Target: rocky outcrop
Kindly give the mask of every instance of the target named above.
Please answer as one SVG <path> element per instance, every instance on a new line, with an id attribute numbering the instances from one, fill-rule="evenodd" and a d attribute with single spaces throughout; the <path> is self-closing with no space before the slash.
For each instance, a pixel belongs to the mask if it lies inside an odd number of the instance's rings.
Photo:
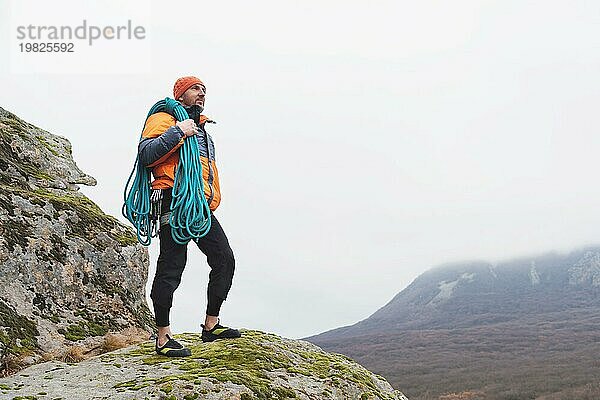
<path id="1" fill-rule="evenodd" d="M 33 366 L 12 377 L 0 380 L 0 396 L 43 399 L 63 398 L 71 400 L 108 399 L 201 399 L 205 400 L 296 399 L 316 400 L 325 399 L 380 399 L 399 400 L 406 399 L 403 394 L 395 390 L 382 378 L 372 373 L 345 356 L 325 352 L 318 347 L 307 342 L 287 339 L 257 331 L 242 330 L 242 338 L 202 344 L 199 334 L 178 335 L 178 339 L 187 344 L 192 351 L 192 357 L 175 359 L 155 355 L 153 343 L 149 342 L 92 358 L 76 365 L 71 365 L 55 361 Z"/>
<path id="2" fill-rule="evenodd" d="M 99 207 L 78 191 L 78 184 L 95 185 L 95 180 L 81 171 L 73 161 L 70 142 L 66 139 L 52 134 L 23 121 L 0 107 L 0 288 L 0 375 L 16 365 L 8 360 L 16 358 L 27 365 L 39 361 L 44 357 L 76 343 L 88 343 L 90 337 L 99 337 L 109 332 L 135 327 L 147 331 L 152 328 L 152 318 L 145 299 L 148 259 L 147 250 L 139 245 L 132 230 L 101 211 Z"/>
<path id="3" fill-rule="evenodd" d="M 588 251 L 582 257 L 573 267 L 569 268 L 569 284 L 574 285 L 584 286 L 586 285 L 596 287 L 600 287 L 600 253 L 596 252 Z"/>

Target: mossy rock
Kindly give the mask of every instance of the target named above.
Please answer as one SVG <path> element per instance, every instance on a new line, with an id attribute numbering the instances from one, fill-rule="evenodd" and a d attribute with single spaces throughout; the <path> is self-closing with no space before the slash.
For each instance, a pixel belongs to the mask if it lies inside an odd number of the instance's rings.
<path id="1" fill-rule="evenodd" d="M 245 393 L 241 398 L 258 400 L 267 399 L 291 399 L 298 398 L 297 388 L 283 380 L 274 383 L 272 374 L 277 373 L 292 376 L 296 374 L 322 381 L 350 383 L 362 388 L 364 393 L 369 393 L 370 398 L 388 399 L 396 398 L 381 391 L 376 381 L 381 379 L 348 358 L 338 354 L 328 353 L 309 343 L 282 338 L 276 335 L 245 329 L 240 339 L 202 343 L 199 334 L 175 335 L 185 341 L 192 352 L 192 357 L 174 360 L 154 354 L 153 343 L 145 343 L 122 354 L 119 358 L 137 357 L 144 364 L 150 366 L 159 366 L 163 369 L 174 370 L 172 374 L 153 380 L 154 384 L 160 385 L 162 391 L 167 394 L 171 393 L 174 387 L 201 381 L 206 377 L 220 382 L 229 382 L 249 388 L 252 393 Z M 134 380 L 119 383 L 131 387 L 137 387 L 142 382 Z"/>
<path id="2" fill-rule="evenodd" d="M 62 397 L 74 400 L 86 400 L 91 397 L 118 399 L 139 399 L 150 398 L 194 400 L 198 399 L 211 400 L 235 398 L 242 400 L 320 400 L 329 399 L 404 400 L 403 395 L 395 390 L 384 380 L 347 358 L 338 354 L 328 353 L 308 342 L 283 338 L 275 335 L 253 330 L 242 330 L 242 338 L 203 343 L 198 332 L 174 336 L 192 350 L 192 357 L 172 358 L 157 355 L 154 350 L 154 343 L 150 341 L 103 355 L 73 366 L 55 362 L 37 365 L 12 378 L 0 382 L 10 389 L 6 393 L 20 396 L 37 395 L 42 391 L 51 398 Z"/>
<path id="3" fill-rule="evenodd" d="M 36 338 L 39 334 L 36 323 L 30 320 L 26 317 L 18 314 L 6 301 L 0 298 L 0 327 L 3 327 L 0 331 L 0 341 L 3 345 L 5 356 L 9 354 L 18 355 L 31 352 L 37 347 L 37 340 Z"/>
<path id="4" fill-rule="evenodd" d="M 127 246 L 134 245 L 138 243 L 137 239 L 132 230 L 124 226 L 115 218 L 106 214 L 93 202 L 83 195 L 76 192 L 66 192 L 55 190 L 54 191 L 46 189 L 26 190 L 20 188 L 7 186 L 0 184 L 0 190 L 28 199 L 33 204 L 43 206 L 49 202 L 57 212 L 62 211 L 72 211 L 79 217 L 77 222 L 70 221 L 69 226 L 70 230 L 69 234 L 80 237 L 91 242 L 95 238 L 99 232 L 103 232 L 116 241 L 122 246 Z M 30 234 L 26 225 L 25 227 L 15 227 L 15 229 L 25 229 L 24 232 Z M 6 196 L 0 196 L 0 201 L 8 203 Z"/>
<path id="5" fill-rule="evenodd" d="M 24 178 L 31 177 L 42 180 L 51 181 L 52 177 L 48 174 L 40 170 L 39 165 L 32 161 L 15 153 L 11 146 L 14 135 L 35 147 L 39 147 L 39 140 L 37 144 L 30 141 L 32 136 L 27 133 L 28 130 L 36 129 L 35 127 L 15 117 L 11 118 L 7 116 L 0 117 L 0 118 L 0 157 L 6 166 L 10 165 L 14 167 Z M 1 169 L 6 171 L 6 168 Z"/>

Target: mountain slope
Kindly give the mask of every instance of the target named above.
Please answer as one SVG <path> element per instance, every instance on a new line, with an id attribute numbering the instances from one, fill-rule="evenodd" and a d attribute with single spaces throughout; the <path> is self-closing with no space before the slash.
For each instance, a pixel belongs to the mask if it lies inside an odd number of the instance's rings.
<path id="1" fill-rule="evenodd" d="M 536 398 L 553 395 L 560 397 L 565 390 L 595 391 L 594 383 L 600 375 L 600 364 L 595 360 L 600 352 L 600 248 L 592 247 L 564 255 L 552 254 L 515 260 L 495 265 L 483 262 L 460 263 L 435 268 L 421 275 L 386 305 L 365 320 L 352 326 L 337 329 L 306 339 L 330 351 L 336 351 L 354 358 L 372 370 L 385 376 L 394 385 L 401 385 L 410 399 L 436 399 L 444 393 L 474 391 L 487 399 Z"/>

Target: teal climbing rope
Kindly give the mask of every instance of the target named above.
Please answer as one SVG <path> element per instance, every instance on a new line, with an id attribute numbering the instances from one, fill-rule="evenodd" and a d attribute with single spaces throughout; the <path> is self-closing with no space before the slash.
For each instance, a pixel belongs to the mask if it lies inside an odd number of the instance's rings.
<path id="1" fill-rule="evenodd" d="M 172 193 L 169 222 L 173 240 L 179 244 L 186 244 L 191 240 L 196 240 L 204 236 L 210 229 L 211 224 L 210 209 L 204 194 L 202 167 L 198 145 L 198 141 L 186 139 L 179 151 L 179 161 L 176 171 Z M 140 164 L 138 155 L 125 187 L 122 213 L 135 227 L 138 241 L 145 246 L 150 245 L 153 234 L 153 227 L 157 222 L 151 218 L 151 205 L 150 198 L 151 192 L 150 169 Z M 166 98 L 151 106 L 143 126 L 151 115 L 160 112 L 166 112 L 173 116 L 178 122 L 189 118 L 188 114 L 184 107 L 172 98 Z"/>

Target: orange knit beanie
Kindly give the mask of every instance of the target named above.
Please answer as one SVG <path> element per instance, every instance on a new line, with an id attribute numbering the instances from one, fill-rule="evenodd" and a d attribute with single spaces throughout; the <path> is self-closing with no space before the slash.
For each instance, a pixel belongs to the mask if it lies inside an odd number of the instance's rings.
<path id="1" fill-rule="evenodd" d="M 185 76 L 187 77 L 182 77 L 177 80 L 174 85 L 173 91 L 173 95 L 176 100 L 187 90 L 191 87 L 196 84 L 201 84 L 205 89 L 205 86 L 199 78 L 191 76 Z"/>

